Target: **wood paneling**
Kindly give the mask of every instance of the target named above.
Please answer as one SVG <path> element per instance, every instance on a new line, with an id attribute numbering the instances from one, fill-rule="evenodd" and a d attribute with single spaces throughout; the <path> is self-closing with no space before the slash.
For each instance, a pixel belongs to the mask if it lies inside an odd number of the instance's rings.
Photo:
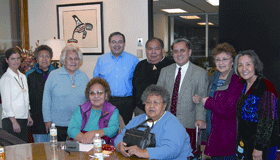
<path id="1" fill-rule="evenodd" d="M 21 47 L 25 49 L 29 49 L 29 34 L 28 17 L 28 0 L 19 0 L 19 4 L 20 18 L 20 31 L 21 43 Z"/>

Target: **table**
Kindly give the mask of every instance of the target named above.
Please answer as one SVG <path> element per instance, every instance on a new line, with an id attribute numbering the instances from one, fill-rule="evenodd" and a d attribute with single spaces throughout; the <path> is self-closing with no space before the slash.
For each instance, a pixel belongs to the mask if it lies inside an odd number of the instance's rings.
<path id="1" fill-rule="evenodd" d="M 59 149 L 53 150 L 50 144 L 51 143 L 27 143 L 25 144 L 13 145 L 9 146 L 5 146 L 5 159 L 8 160 L 33 160 L 31 159 L 50 160 L 54 159 L 61 160 L 93 160 L 95 159 L 89 156 L 93 154 L 93 149 L 88 152 L 67 152 L 64 150 Z M 137 159 L 146 160 L 135 156 L 128 158 L 124 157 L 121 153 L 115 152 L 115 154 L 114 154 L 109 157 L 104 158 L 104 160 L 139 160 Z M 65 143 L 63 142 L 58 142 L 58 147 L 61 143 Z"/>

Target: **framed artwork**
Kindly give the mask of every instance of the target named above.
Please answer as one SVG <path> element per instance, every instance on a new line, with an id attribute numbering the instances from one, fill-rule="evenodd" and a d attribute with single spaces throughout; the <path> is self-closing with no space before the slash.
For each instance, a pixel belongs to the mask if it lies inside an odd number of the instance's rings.
<path id="1" fill-rule="evenodd" d="M 58 38 L 66 40 L 66 44 L 70 44 L 77 45 L 80 49 L 84 55 L 99 55 L 103 54 L 104 50 L 103 35 L 103 17 L 102 19 L 103 12 L 102 10 L 103 6 L 103 2 L 98 2 L 94 3 L 83 3 L 75 4 L 57 5 L 57 10 Z"/>

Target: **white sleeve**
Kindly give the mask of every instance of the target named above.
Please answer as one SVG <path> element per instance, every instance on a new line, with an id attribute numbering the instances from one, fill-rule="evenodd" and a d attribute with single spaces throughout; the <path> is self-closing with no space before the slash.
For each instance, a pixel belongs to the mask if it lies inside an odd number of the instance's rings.
<path id="1" fill-rule="evenodd" d="M 10 78 L 8 77 L 2 77 L 1 80 L 0 84 L 1 88 L 2 107 L 4 115 L 6 116 L 4 117 L 15 117 L 14 110 L 13 112 L 12 105 L 12 96 L 11 98 L 12 91 L 11 93 L 12 86 L 12 82 Z"/>

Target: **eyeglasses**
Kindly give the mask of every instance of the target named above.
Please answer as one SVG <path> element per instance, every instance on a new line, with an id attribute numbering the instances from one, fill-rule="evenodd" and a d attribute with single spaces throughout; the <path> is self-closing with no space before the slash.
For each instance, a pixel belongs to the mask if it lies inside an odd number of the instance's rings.
<path id="1" fill-rule="evenodd" d="M 99 96 L 103 94 L 105 92 L 103 91 L 92 91 L 88 93 L 92 96 L 96 95 Z"/>
<path id="2" fill-rule="evenodd" d="M 225 58 L 221 60 L 219 59 L 215 59 L 215 62 L 218 63 L 223 62 L 224 63 L 230 59 L 232 58 Z"/>
<path id="3" fill-rule="evenodd" d="M 113 41 L 109 43 L 116 44 L 120 44 L 124 43 L 124 42 L 120 40 L 121 41 Z"/>
<path id="4" fill-rule="evenodd" d="M 162 103 L 163 103 L 165 102 L 160 102 L 156 101 L 152 102 L 153 101 L 146 101 L 145 103 L 146 105 L 150 105 L 155 104 L 153 105 L 158 106 Z"/>
<path id="5" fill-rule="evenodd" d="M 70 57 L 68 57 L 67 60 L 72 61 L 79 61 L 79 58 L 74 58 L 74 59 Z"/>
<path id="6" fill-rule="evenodd" d="M 38 56 L 38 58 L 43 59 L 45 58 L 48 59 L 50 58 L 50 55 L 42 55 Z"/>

